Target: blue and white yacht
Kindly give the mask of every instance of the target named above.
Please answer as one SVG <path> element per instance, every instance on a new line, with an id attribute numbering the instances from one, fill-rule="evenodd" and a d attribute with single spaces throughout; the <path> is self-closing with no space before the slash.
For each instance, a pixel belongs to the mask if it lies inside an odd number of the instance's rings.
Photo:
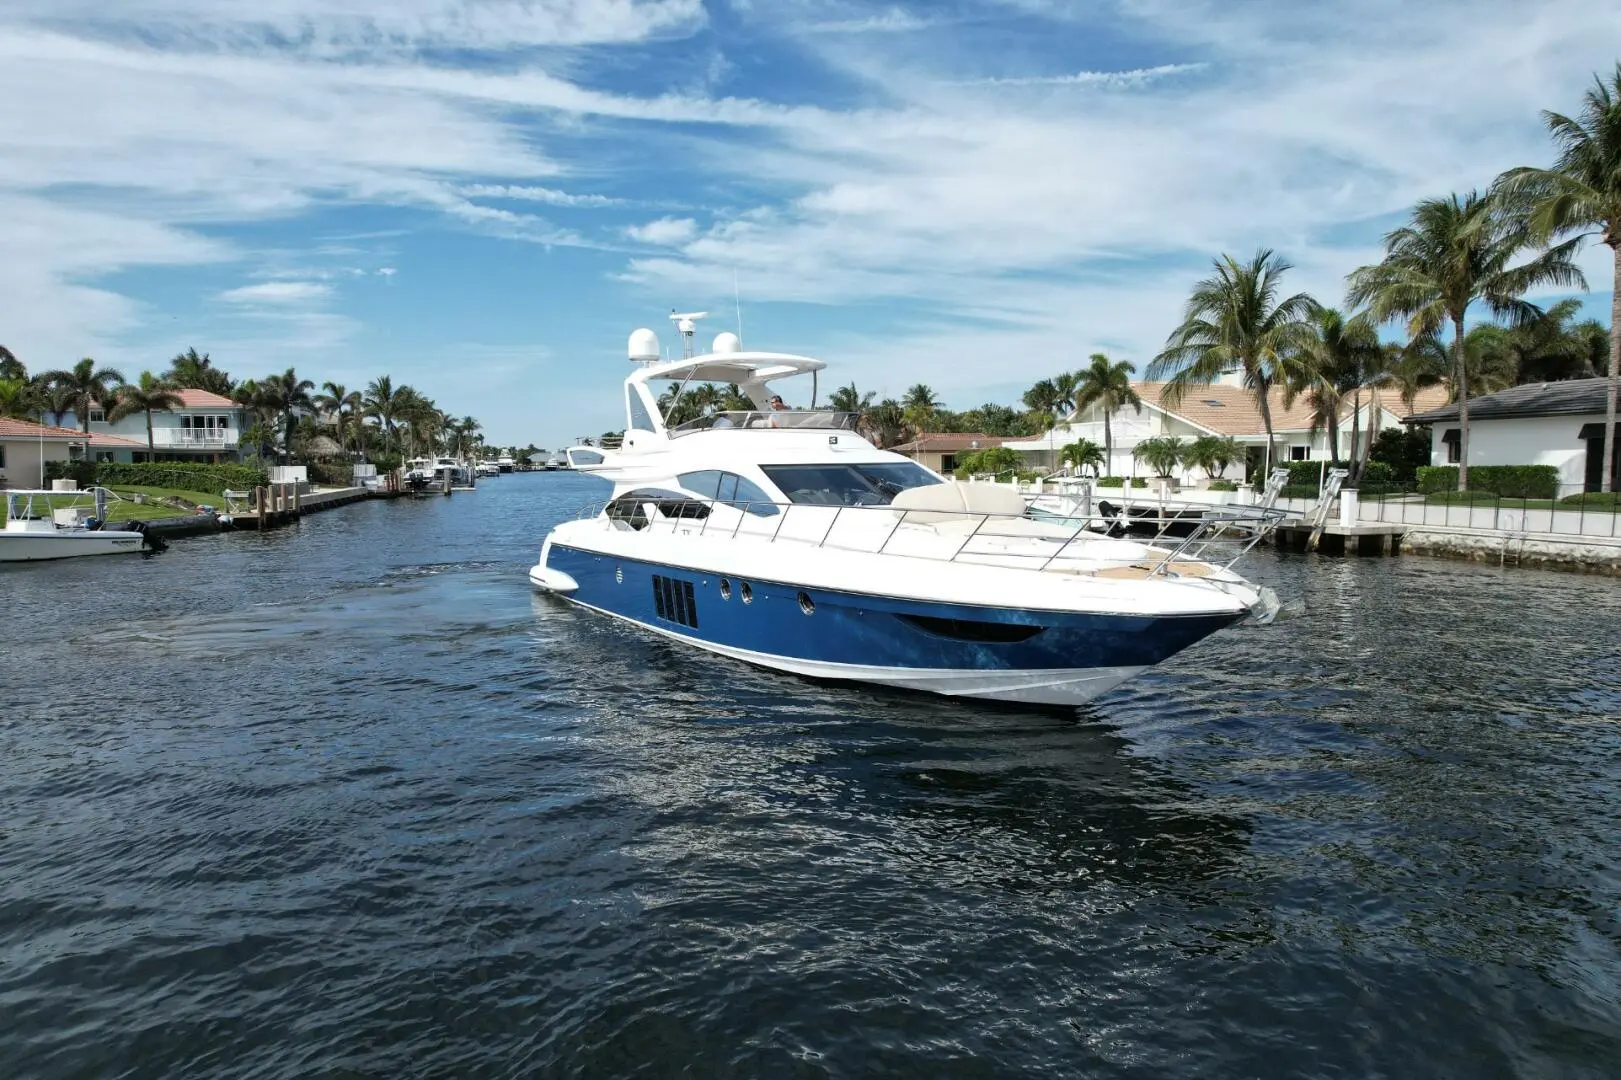
<path id="1" fill-rule="evenodd" d="M 1231 563 L 1267 529 L 1265 516 L 1212 516 L 1194 536 L 1141 543 L 1029 518 L 1020 493 L 995 484 L 959 484 L 867 441 L 852 414 L 814 409 L 819 359 L 743 349 L 735 334 L 721 333 L 708 354 L 692 356 L 693 317 L 677 316 L 686 348 L 682 360 L 662 360 L 657 336 L 648 329 L 631 334 L 629 353 L 637 367 L 624 384 L 626 428 L 620 447 L 574 446 L 567 451 L 571 468 L 612 481 L 609 501 L 550 532 L 529 578 L 540 590 L 699 648 L 785 672 L 988 699 L 1057 704 L 1083 703 L 1252 613 L 1268 619 L 1277 601 L 1230 569 Z M 695 383 L 732 384 L 748 397 L 753 409 L 711 412 L 685 423 L 666 425 L 652 384 L 675 382 L 678 396 Z"/>

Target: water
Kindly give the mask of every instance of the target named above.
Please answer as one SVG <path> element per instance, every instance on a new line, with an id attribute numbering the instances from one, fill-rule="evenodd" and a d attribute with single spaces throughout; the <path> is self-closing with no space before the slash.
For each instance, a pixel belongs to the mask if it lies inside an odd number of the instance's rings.
<path id="1" fill-rule="evenodd" d="M 1617 1076 L 1621 1061 L 1621 594 L 1610 580 L 1416 559 L 1331 562 L 1258 555 L 1251 573 L 1306 604 L 1303 618 L 1227 631 L 1082 713 L 1040 713 L 811 683 L 696 654 L 532 594 L 524 577 L 546 528 L 600 491 L 588 477 L 504 476 L 468 496 L 341 508 L 284 531 L 183 541 L 158 558 L 84 560 L 0 571 L 6 617 L 0 651 L 0 1077 L 610 1076 Z"/>

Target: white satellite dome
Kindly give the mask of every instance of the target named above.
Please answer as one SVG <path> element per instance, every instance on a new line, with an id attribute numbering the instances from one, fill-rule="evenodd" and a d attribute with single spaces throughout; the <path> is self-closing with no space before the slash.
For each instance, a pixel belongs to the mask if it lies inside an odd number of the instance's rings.
<path id="1" fill-rule="evenodd" d="M 712 353 L 718 355 L 732 354 L 742 351 L 741 339 L 736 334 L 729 332 L 722 332 L 715 337 L 712 347 Z"/>
<path id="2" fill-rule="evenodd" d="M 629 359 L 633 362 L 658 362 L 662 356 L 660 344 L 656 334 L 652 329 L 641 328 L 632 332 L 629 337 L 628 348 Z"/>

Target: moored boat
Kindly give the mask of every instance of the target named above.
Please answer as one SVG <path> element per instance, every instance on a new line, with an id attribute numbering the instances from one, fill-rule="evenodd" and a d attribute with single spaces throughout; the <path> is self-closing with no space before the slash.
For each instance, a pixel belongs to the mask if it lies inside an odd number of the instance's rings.
<path id="1" fill-rule="evenodd" d="M 21 489 L 4 490 L 6 513 L 4 528 L 0 532 L 0 562 L 42 561 L 85 556 L 135 553 L 155 545 L 146 538 L 144 523 L 135 522 L 122 529 L 106 529 L 99 517 L 86 524 L 79 521 L 78 510 L 63 510 L 59 521 L 55 501 L 77 501 L 90 493 Z"/>

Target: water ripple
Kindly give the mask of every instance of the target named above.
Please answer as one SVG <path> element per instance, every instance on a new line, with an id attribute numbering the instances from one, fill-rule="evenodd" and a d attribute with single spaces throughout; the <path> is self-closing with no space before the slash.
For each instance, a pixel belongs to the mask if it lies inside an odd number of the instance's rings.
<path id="1" fill-rule="evenodd" d="M 349 507 L 280 532 L 192 539 L 149 561 L 96 560 L 0 572 L 11 632 L 0 667 L 0 1076 L 806 1076 L 1614 1075 L 1621 1037 L 1621 597 L 1605 580 L 1414 559 L 1357 562 L 1254 555 L 1249 570 L 1299 603 L 1273 628 L 1235 627 L 1081 712 L 1036 712 L 806 682 L 689 651 L 532 594 L 523 575 L 546 528 L 597 494 L 588 477 L 504 476 L 471 496 Z"/>

